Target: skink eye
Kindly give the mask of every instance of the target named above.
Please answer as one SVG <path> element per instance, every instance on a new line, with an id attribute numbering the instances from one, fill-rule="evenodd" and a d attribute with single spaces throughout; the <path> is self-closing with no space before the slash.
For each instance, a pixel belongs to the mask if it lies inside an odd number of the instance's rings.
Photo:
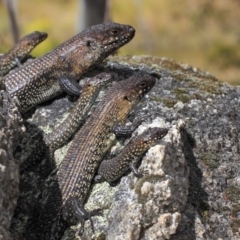
<path id="1" fill-rule="evenodd" d="M 140 83 L 139 83 L 138 87 L 141 89 L 143 89 L 147 87 L 147 83 L 144 81 Z"/>
<path id="2" fill-rule="evenodd" d="M 157 136 L 158 139 L 162 138 L 163 133 L 162 135 L 162 133 L 158 133 Z"/>
<path id="3" fill-rule="evenodd" d="M 120 31 L 118 29 L 114 29 L 110 31 L 111 35 L 118 35 Z"/>

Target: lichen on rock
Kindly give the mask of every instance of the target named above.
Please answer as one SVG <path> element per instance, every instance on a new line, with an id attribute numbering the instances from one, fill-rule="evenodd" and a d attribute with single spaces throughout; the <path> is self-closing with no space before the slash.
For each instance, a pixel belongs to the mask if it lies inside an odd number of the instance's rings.
<path id="1" fill-rule="evenodd" d="M 16 105 L 13 99 L 11 99 L 8 93 L 2 90 L 0 93 L 0 223 L 0 239 L 6 240 L 10 239 L 10 235 L 9 230 L 14 210 L 17 204 L 17 200 L 19 192 L 19 176 L 18 165 L 15 161 L 13 156 L 13 152 L 18 144 L 20 139 L 23 135 L 25 129 L 23 125 L 23 121 Z"/>

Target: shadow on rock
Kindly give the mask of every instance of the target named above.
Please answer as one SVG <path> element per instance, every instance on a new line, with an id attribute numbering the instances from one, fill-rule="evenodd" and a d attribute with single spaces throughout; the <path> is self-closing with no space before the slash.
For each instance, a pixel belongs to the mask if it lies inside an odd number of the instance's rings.
<path id="1" fill-rule="evenodd" d="M 175 235 L 171 236 L 171 240 L 196 240 L 196 231 L 195 220 L 198 213 L 202 218 L 204 211 L 210 210 L 207 203 L 208 199 L 208 195 L 202 187 L 201 185 L 203 176 L 201 171 L 197 164 L 197 162 L 192 149 L 196 146 L 195 139 L 191 135 L 186 129 L 181 129 L 181 137 L 183 144 L 183 153 L 185 157 L 187 164 L 189 168 L 189 189 L 188 198 L 185 210 L 182 214 L 182 220 Z"/>
<path id="2" fill-rule="evenodd" d="M 10 230 L 12 234 L 12 239 L 20 239 L 27 236 L 26 233 L 31 229 L 38 224 L 38 220 L 45 210 L 46 202 L 48 198 L 49 186 L 54 184 L 54 191 L 57 196 L 61 196 L 59 188 L 55 186 L 58 183 L 53 181 L 56 174 L 56 167 L 51 154 L 43 139 L 43 131 L 33 124 L 26 122 L 26 134 L 17 148 L 14 155 L 19 164 L 20 172 L 20 182 L 19 186 L 20 194 L 18 200 L 17 206 L 14 213 Z M 47 179 L 51 173 L 51 176 L 48 181 Z"/>

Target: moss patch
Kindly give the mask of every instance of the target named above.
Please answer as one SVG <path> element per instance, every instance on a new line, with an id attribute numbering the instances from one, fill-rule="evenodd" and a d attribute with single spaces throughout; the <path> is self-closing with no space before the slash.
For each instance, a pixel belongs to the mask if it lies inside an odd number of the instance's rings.
<path id="1" fill-rule="evenodd" d="M 233 219 L 231 223 L 230 224 L 231 227 L 233 232 L 234 232 L 234 233 L 239 231 L 240 225 L 240 219 Z"/>
<path id="2" fill-rule="evenodd" d="M 201 218 L 202 223 L 208 223 L 210 219 L 210 207 L 207 201 L 206 200 L 202 200 L 202 201 L 199 206 L 198 208 L 198 212 Z"/>
<path id="3" fill-rule="evenodd" d="M 186 94 L 181 94 L 177 95 L 178 100 L 184 103 L 189 103 L 192 98 L 190 95 Z"/>
<path id="4" fill-rule="evenodd" d="M 175 95 L 182 94 L 186 94 L 187 92 L 185 88 L 176 88 L 172 90 L 172 93 L 177 94 Z"/>
<path id="5" fill-rule="evenodd" d="M 176 103 L 180 101 L 183 103 L 188 103 L 193 99 L 202 100 L 203 98 L 200 94 L 196 93 L 192 94 L 188 93 L 186 89 L 184 88 L 175 88 L 170 92 L 176 95 L 176 98 L 166 97 L 167 98 L 162 98 L 158 96 L 151 96 L 151 99 L 152 101 L 161 102 L 167 107 L 169 108 L 173 108 Z"/>
<path id="6" fill-rule="evenodd" d="M 173 108 L 174 106 L 178 101 L 176 99 L 172 98 L 163 98 L 156 96 L 152 96 L 151 99 L 151 101 L 162 102 L 165 106 L 169 108 Z"/>
<path id="7" fill-rule="evenodd" d="M 183 102 L 184 103 L 188 103 L 193 99 L 201 100 L 204 98 L 199 94 L 198 93 L 192 94 L 188 93 L 186 89 L 184 88 L 176 88 L 171 91 L 171 92 L 176 95 L 176 99 L 179 101 Z"/>
<path id="8" fill-rule="evenodd" d="M 200 94 L 196 93 L 195 92 L 192 96 L 195 98 L 193 99 L 202 100 L 203 100 L 203 98 Z"/>
<path id="9" fill-rule="evenodd" d="M 205 211 L 201 212 L 201 217 L 202 223 L 207 223 L 209 220 L 210 215 L 209 211 Z"/>
<path id="10" fill-rule="evenodd" d="M 222 93 L 221 86 L 222 88 L 222 83 L 218 81 L 206 80 L 202 80 L 202 81 L 198 79 L 194 80 L 194 79 L 190 82 L 189 83 L 189 87 L 196 88 L 200 90 L 200 91 L 204 93 L 216 94 L 220 94 Z"/>
<path id="11" fill-rule="evenodd" d="M 151 96 L 150 99 L 151 101 L 162 102 L 162 98 L 158 96 Z"/>
<path id="12" fill-rule="evenodd" d="M 200 158 L 209 169 L 212 170 L 218 167 L 219 165 L 219 161 L 218 156 L 214 155 L 216 154 L 210 153 L 204 153 L 200 155 Z"/>
<path id="13" fill-rule="evenodd" d="M 162 98 L 161 101 L 165 106 L 169 108 L 173 108 L 174 106 L 178 101 L 176 99 L 170 98 Z"/>
<path id="14" fill-rule="evenodd" d="M 221 209 L 223 212 L 230 211 L 229 207 L 227 206 L 223 206 Z"/>
<path id="15" fill-rule="evenodd" d="M 239 231 L 240 225 L 240 221 L 239 217 L 240 213 L 240 206 L 239 202 L 240 196 L 240 190 L 238 187 L 234 186 L 229 186 L 225 191 L 225 195 L 227 199 L 228 200 L 232 202 L 231 217 L 231 221 L 230 225 L 232 230 L 234 233 Z"/>
<path id="16" fill-rule="evenodd" d="M 233 204 L 232 207 L 231 214 L 232 216 L 237 218 L 240 214 L 240 204 Z"/>
<path id="17" fill-rule="evenodd" d="M 240 189 L 234 186 L 231 186 L 227 188 L 225 192 L 226 196 L 227 199 L 233 202 L 237 202 L 240 198 Z"/>

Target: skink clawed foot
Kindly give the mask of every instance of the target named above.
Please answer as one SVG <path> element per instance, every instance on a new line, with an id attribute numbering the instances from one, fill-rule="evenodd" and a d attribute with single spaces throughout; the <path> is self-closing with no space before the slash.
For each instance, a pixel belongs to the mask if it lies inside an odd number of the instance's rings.
<path id="1" fill-rule="evenodd" d="M 142 170 L 142 171 L 137 169 L 132 162 L 130 165 L 130 169 L 133 173 L 135 177 L 140 178 L 141 178 L 145 175 L 149 174 L 149 170 Z"/>
<path id="2" fill-rule="evenodd" d="M 137 128 L 141 125 L 144 120 L 148 118 L 146 117 L 149 117 L 149 115 L 143 115 L 138 117 L 133 121 L 132 125 L 125 126 L 119 125 L 115 125 L 113 128 L 113 132 L 114 132 L 116 136 L 121 137 L 127 136 L 131 136 L 131 135 L 136 129 Z"/>
<path id="3" fill-rule="evenodd" d="M 137 178 L 142 178 L 144 174 L 144 173 L 141 172 L 137 170 L 133 163 L 130 164 L 130 169 Z"/>
<path id="4" fill-rule="evenodd" d="M 82 234 L 84 230 L 84 225 L 86 220 L 90 220 L 91 226 L 91 227 L 94 234 L 94 226 L 92 218 L 94 216 L 101 215 L 102 213 L 102 209 L 96 209 L 90 212 L 88 212 L 84 209 L 83 204 L 81 204 L 79 200 L 75 197 L 71 197 L 73 198 L 70 198 L 68 203 L 66 207 L 64 208 L 63 209 L 63 217 L 66 221 L 70 216 L 75 216 L 80 222 L 81 223 L 81 227 L 79 231 L 79 235 L 83 235 Z"/>

